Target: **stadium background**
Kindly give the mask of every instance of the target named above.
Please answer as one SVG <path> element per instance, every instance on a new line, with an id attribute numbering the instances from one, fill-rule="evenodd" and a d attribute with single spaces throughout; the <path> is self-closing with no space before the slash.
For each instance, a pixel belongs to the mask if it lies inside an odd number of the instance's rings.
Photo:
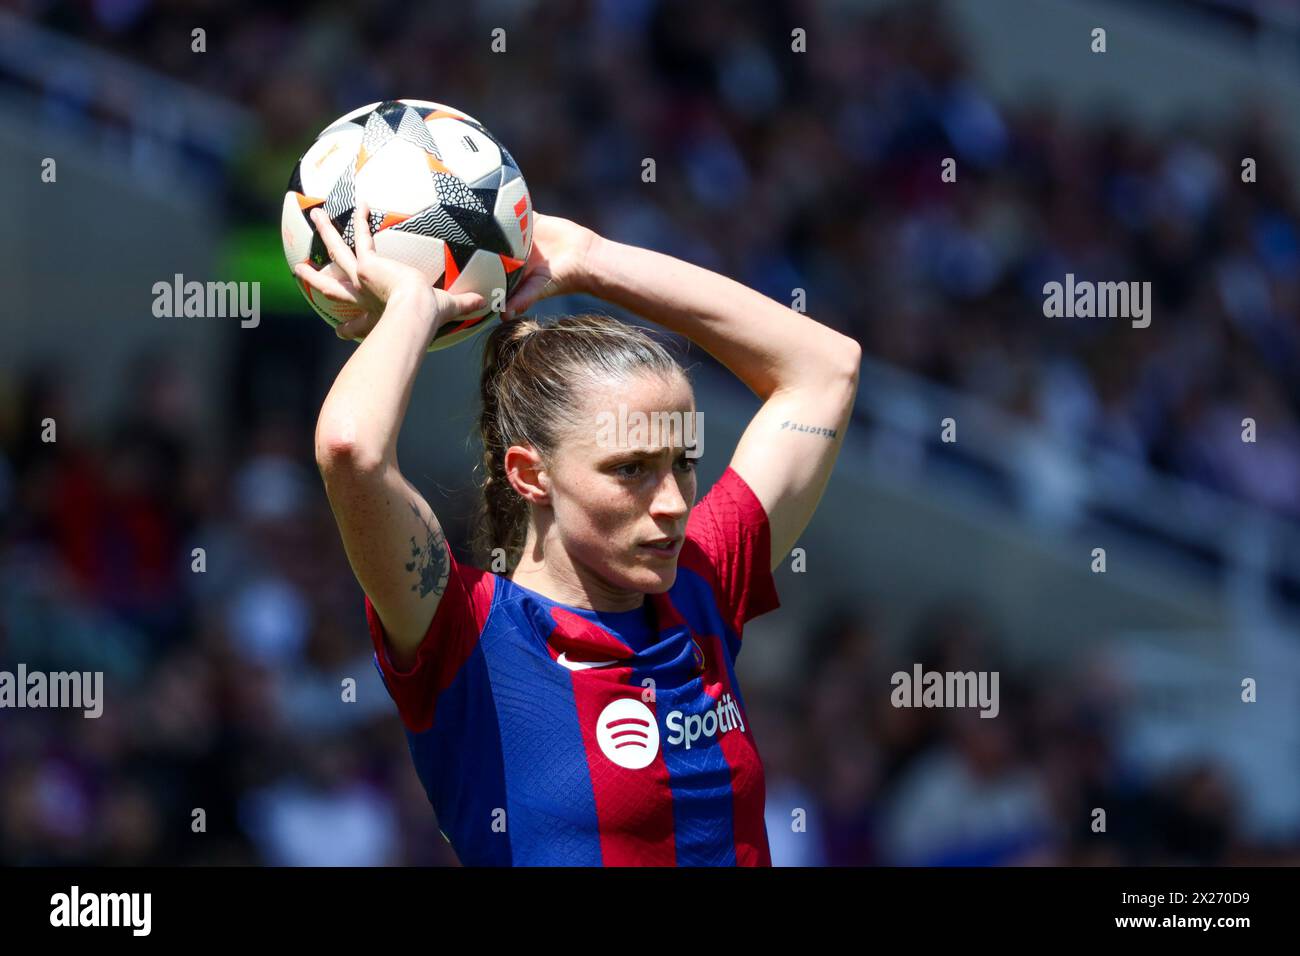
<path id="1" fill-rule="evenodd" d="M 826 498 L 804 541 L 808 570 L 777 572 L 785 609 L 750 625 L 739 672 L 769 781 L 769 834 L 778 864 L 1300 863 L 1300 534 L 1300 269 L 1295 167 L 1300 120 L 1300 28 L 1289 4 L 1234 2 L 889 2 L 289 3 L 21 0 L 0 15 L 0 159 L 9 222 L 0 232 L 5 291 L 0 369 L 0 668 L 105 670 L 108 700 L 98 721 L 61 711 L 0 711 L 0 863 L 454 864 L 412 771 L 396 717 L 370 663 L 364 618 L 310 455 L 315 410 L 349 350 L 304 306 L 283 265 L 276 222 L 291 165 L 326 121 L 360 104 L 396 96 L 442 100 L 480 117 L 520 161 L 537 208 L 722 271 L 786 303 L 802 287 L 811 315 L 860 339 L 868 350 L 857 414 Z M 401 441 L 403 468 L 428 496 L 462 555 L 472 498 L 475 344 L 427 360 Z M 1154 284 L 1153 324 L 1043 318 L 1041 283 L 1067 273 Z M 891 708 L 889 674 L 912 666 L 1001 672 L 1001 715 Z M 152 286 L 180 271 L 187 279 L 261 281 L 261 320 L 154 318 Z M 690 358 L 708 429 L 702 488 L 719 474 L 755 401 L 698 350 Z M 359 702 L 339 704 L 342 677 L 358 678 Z M 1258 703 L 1240 703 L 1242 678 L 1259 681 Z M 1108 29 L 1108 52 L 1089 52 L 1094 26 Z M 542 314 L 592 306 L 576 299 L 545 303 Z M 58 182 L 40 182 L 42 158 L 57 158 Z M 939 181 L 942 158 L 958 160 L 958 182 Z M 1258 420 L 1259 442 L 1240 441 L 1244 416 Z M 1107 548 L 1107 573 L 1090 572 L 1093 547 Z M 1258 182 L 1240 182 L 1242 157 L 1257 160 Z M 794 27 L 807 30 L 807 54 L 789 52 Z M 642 158 L 657 159 L 657 183 L 640 181 Z M 191 548 L 205 548 L 207 572 L 190 572 Z M 957 443 L 938 441 L 945 417 L 957 421 Z M 1107 833 L 1090 831 L 1094 807 L 1107 809 Z M 493 28 L 506 29 L 507 52 L 489 51 Z M 44 418 L 57 421 L 57 443 L 39 440 Z M 191 833 L 192 809 L 206 810 L 207 832 Z M 193 28 L 206 30 L 206 53 L 191 52 Z"/>

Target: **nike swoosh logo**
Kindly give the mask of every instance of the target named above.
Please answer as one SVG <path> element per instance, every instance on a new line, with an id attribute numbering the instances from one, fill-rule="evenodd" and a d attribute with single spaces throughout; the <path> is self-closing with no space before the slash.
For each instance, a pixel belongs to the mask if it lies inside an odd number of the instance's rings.
<path id="1" fill-rule="evenodd" d="M 562 652 L 556 659 L 556 663 L 572 671 L 611 666 L 620 662 L 615 660 L 601 661 L 575 661 L 567 659 L 567 652 Z"/>

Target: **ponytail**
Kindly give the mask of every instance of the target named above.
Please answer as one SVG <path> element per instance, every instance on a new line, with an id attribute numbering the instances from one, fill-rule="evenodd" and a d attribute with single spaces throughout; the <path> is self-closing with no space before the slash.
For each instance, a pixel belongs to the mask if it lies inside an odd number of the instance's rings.
<path id="1" fill-rule="evenodd" d="M 520 556 L 526 531 L 528 513 L 527 504 L 510 485 L 505 473 L 504 458 L 510 444 L 505 437 L 499 395 L 503 373 L 524 341 L 538 330 L 538 323 L 529 317 L 501 323 L 491 331 L 484 350 L 480 383 L 482 409 L 480 417 L 480 435 L 483 447 L 481 493 L 473 543 L 478 559 L 486 564 L 496 557 L 492 552 L 497 547 L 504 548 L 507 569 L 513 569 Z"/>

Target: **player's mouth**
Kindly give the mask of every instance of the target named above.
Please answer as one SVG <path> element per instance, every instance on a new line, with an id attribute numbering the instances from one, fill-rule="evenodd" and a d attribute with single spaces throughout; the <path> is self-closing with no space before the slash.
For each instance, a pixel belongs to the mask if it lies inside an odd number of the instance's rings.
<path id="1" fill-rule="evenodd" d="M 638 548 L 658 558 L 672 558 L 676 556 L 684 539 L 681 535 L 671 537 L 663 537 L 639 544 Z"/>

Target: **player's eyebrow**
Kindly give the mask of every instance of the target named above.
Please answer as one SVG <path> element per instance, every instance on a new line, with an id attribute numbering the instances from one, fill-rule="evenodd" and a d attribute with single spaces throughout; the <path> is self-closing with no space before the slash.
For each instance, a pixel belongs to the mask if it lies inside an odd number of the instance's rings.
<path id="1" fill-rule="evenodd" d="M 646 448 L 642 447 L 625 449 L 614 449 L 599 462 L 603 465 L 619 461 L 625 461 L 629 459 L 650 460 L 662 457 L 665 451 L 670 451 L 675 455 L 684 453 L 688 450 L 686 446 L 660 446 L 656 448 Z"/>
<path id="2" fill-rule="evenodd" d="M 628 458 L 650 459 L 660 457 L 665 450 L 671 450 L 665 447 L 657 448 L 640 448 L 618 449 L 611 452 L 608 460 Z"/>

